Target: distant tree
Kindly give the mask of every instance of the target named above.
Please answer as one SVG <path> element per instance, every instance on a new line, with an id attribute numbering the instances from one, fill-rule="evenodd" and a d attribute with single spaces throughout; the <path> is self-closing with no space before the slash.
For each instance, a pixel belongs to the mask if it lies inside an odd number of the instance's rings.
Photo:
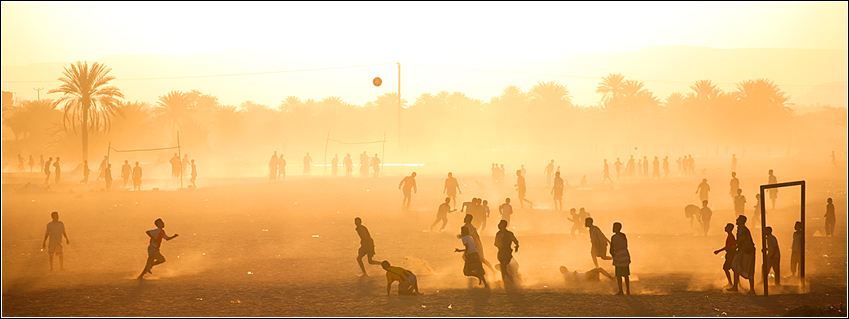
<path id="1" fill-rule="evenodd" d="M 57 109 L 58 102 L 48 99 L 43 99 L 36 101 L 25 100 L 20 103 L 20 106 L 12 107 L 7 110 L 7 116 L 4 120 L 4 124 L 10 128 L 14 136 L 15 140 L 35 135 L 46 133 L 47 129 L 61 122 L 62 112 Z"/>
<path id="2" fill-rule="evenodd" d="M 158 107 L 153 110 L 154 115 L 167 126 L 170 131 L 179 130 L 184 126 L 191 124 L 194 120 L 197 110 L 195 103 L 195 99 L 189 94 L 179 91 L 171 91 L 165 95 L 160 96 L 157 105 Z"/>
<path id="3" fill-rule="evenodd" d="M 88 133 L 108 132 L 111 127 L 111 120 L 118 112 L 116 105 L 124 96 L 117 87 L 108 85 L 116 77 L 107 75 L 112 70 L 103 64 L 95 62 L 89 67 L 87 62 L 76 61 L 76 63 L 64 68 L 63 77 L 58 78 L 62 83 L 58 89 L 52 89 L 48 93 L 62 93 L 63 97 L 58 100 L 59 105 L 64 103 L 64 112 L 63 125 L 66 131 L 69 123 L 75 134 L 79 125 L 82 135 L 82 160 L 88 160 Z"/>
<path id="4" fill-rule="evenodd" d="M 598 93 L 602 95 L 601 103 L 606 106 L 606 105 L 610 100 L 619 96 L 623 90 L 622 86 L 625 78 L 621 73 L 615 74 L 611 73 L 607 76 L 602 78 L 602 80 L 598 85 L 594 93 Z"/>

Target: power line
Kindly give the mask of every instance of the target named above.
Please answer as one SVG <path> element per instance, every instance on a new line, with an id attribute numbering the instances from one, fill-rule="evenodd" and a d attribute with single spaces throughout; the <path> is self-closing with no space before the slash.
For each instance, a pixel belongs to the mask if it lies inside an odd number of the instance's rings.
<path id="1" fill-rule="evenodd" d="M 166 77 L 115 79 L 116 82 L 123 81 L 171 80 L 178 79 L 187 79 L 206 78 L 261 75 L 286 73 L 305 72 L 365 67 L 395 64 L 396 63 L 380 63 L 376 64 L 334 67 L 305 69 L 260 72 L 246 73 L 240 73 L 205 75 Z M 559 77 L 597 80 L 603 77 L 593 76 L 589 76 L 558 74 L 511 71 L 471 68 L 433 65 L 413 63 L 404 63 L 402 64 L 427 67 L 451 69 L 471 71 L 512 74 Z M 845 88 L 848 86 L 828 86 L 810 85 L 776 84 L 781 87 L 799 87 L 822 88 Z M 688 81 L 665 80 L 643 79 L 635 79 L 645 82 L 675 83 L 682 84 L 691 84 L 694 82 Z M 52 80 L 48 81 L 2 81 L 2 83 L 49 83 L 62 82 L 58 80 Z M 720 82 L 714 84 L 731 85 L 735 85 L 738 83 L 730 83 Z"/>
<path id="2" fill-rule="evenodd" d="M 548 76 L 561 77 L 583 79 L 591 79 L 596 80 L 602 78 L 600 77 L 572 75 L 526 72 L 512 71 L 496 70 L 482 69 L 444 66 L 409 63 L 404 63 L 410 65 L 423 66 L 427 67 L 442 68 L 462 70 L 485 72 L 501 73 L 516 74 L 529 75 Z M 659 82 L 674 83 L 691 84 L 694 82 L 686 81 L 664 80 L 636 79 L 645 82 Z M 783 85 L 775 84 L 778 86 L 805 87 L 841 88 L 845 88 L 848 86 L 829 86 L 807 85 Z M 717 84 L 736 85 L 736 83 L 714 83 Z"/>
<path id="3" fill-rule="evenodd" d="M 187 79 L 200 78 L 226 77 L 237 76 L 263 75 L 268 74 L 290 73 L 299 72 L 317 71 L 337 69 L 355 68 L 375 66 L 394 64 L 395 63 L 382 63 L 378 64 L 333 67 L 308 69 L 292 70 L 272 71 L 264 72 L 242 73 L 207 75 L 184 76 L 168 77 L 138 78 L 134 78 L 122 79 L 118 78 L 112 81 L 134 81 L 157 80 Z M 4 81 L 1 83 L 35 83 L 58 82 L 62 82 L 58 80 L 52 80 L 50 81 Z"/>

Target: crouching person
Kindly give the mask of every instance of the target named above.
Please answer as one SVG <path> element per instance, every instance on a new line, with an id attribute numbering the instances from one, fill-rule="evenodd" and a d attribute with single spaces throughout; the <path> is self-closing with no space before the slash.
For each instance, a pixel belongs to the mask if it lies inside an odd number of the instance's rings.
<path id="1" fill-rule="evenodd" d="M 419 293 L 417 283 L 417 278 L 411 271 L 398 267 L 392 267 L 388 261 L 383 261 L 381 264 L 383 269 L 386 270 L 387 283 L 387 287 L 386 291 L 388 296 L 390 294 L 391 286 L 394 281 L 399 281 L 398 290 L 398 295 L 415 295 Z"/>

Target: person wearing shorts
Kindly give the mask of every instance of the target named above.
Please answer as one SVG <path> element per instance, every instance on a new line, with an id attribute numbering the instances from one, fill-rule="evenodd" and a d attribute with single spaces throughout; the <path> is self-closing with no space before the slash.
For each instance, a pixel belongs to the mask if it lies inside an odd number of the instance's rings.
<path id="1" fill-rule="evenodd" d="M 133 169 L 133 180 L 134 190 L 138 190 L 140 191 L 141 180 L 142 176 L 142 168 L 139 166 L 139 162 L 135 162 L 135 166 Z"/>
<path id="2" fill-rule="evenodd" d="M 613 230 L 614 234 L 610 240 L 610 250 L 613 257 L 613 264 L 615 267 L 615 276 L 616 276 L 619 289 L 618 295 L 623 295 L 622 282 L 622 278 L 624 278 L 625 284 L 625 294 L 630 295 L 630 288 L 629 277 L 630 273 L 629 266 L 631 262 L 628 247 L 627 239 L 624 233 L 621 232 L 622 224 L 616 221 L 613 225 Z"/>
<path id="3" fill-rule="evenodd" d="M 726 275 L 728 282 L 728 284 L 726 288 L 730 288 L 733 284 L 730 272 L 732 268 L 732 262 L 735 256 L 736 250 L 736 240 L 732 232 L 734 229 L 734 224 L 728 223 L 725 228 L 726 233 L 728 234 L 725 242 L 725 246 L 722 248 L 714 251 L 714 255 L 724 251 L 726 252 L 725 261 L 722 268 Z"/>
<path id="4" fill-rule="evenodd" d="M 388 261 L 384 261 L 380 264 L 385 271 L 386 269 L 387 285 L 387 295 L 390 295 L 391 286 L 394 281 L 399 281 L 398 290 L 398 295 L 415 295 L 419 293 L 417 283 L 417 278 L 411 271 L 398 267 L 392 267 Z"/>
<path id="5" fill-rule="evenodd" d="M 362 258 L 367 256 L 368 263 L 372 265 L 380 265 L 381 263 L 373 260 L 373 256 L 375 255 L 375 247 L 374 242 L 367 228 L 364 225 L 363 227 L 361 218 L 357 217 L 355 219 L 356 230 L 360 238 L 361 242 L 361 246 L 358 251 L 357 261 L 362 271 L 362 276 L 368 276 L 363 263 Z"/>
<path id="6" fill-rule="evenodd" d="M 60 270 L 64 270 L 63 263 L 63 252 L 62 239 L 63 235 L 67 244 L 71 244 L 67 236 L 63 222 L 59 221 L 58 216 L 58 212 L 52 212 L 51 215 L 53 221 L 47 224 L 47 227 L 43 243 L 43 250 L 46 246 L 48 250 L 50 265 L 50 270 L 53 271 L 53 263 L 54 255 L 59 256 Z M 47 244 L 49 238 L 49 246 Z"/>
<path id="7" fill-rule="evenodd" d="M 415 178 L 417 173 L 413 171 L 411 175 L 404 178 L 402 180 L 399 184 L 399 189 L 403 189 L 404 198 L 402 202 L 402 206 L 404 210 L 408 210 L 411 200 L 411 192 L 417 192 L 417 188 Z"/>
<path id="8" fill-rule="evenodd" d="M 443 193 L 444 193 L 455 202 L 454 203 L 453 208 L 456 209 L 456 201 L 457 193 L 462 194 L 459 184 L 456 178 L 453 177 L 453 173 L 449 172 L 445 181 Z"/>
<path id="9" fill-rule="evenodd" d="M 148 230 L 146 233 L 150 238 L 150 242 L 148 248 L 148 259 L 145 267 L 137 279 L 143 279 L 145 274 L 152 274 L 151 270 L 153 266 L 161 264 L 166 261 L 164 257 L 160 252 L 161 243 L 162 239 L 169 241 L 179 236 L 176 234 L 168 237 L 164 230 L 165 225 L 163 219 L 158 219 L 153 222 L 157 228 L 152 230 Z"/>
<path id="10" fill-rule="evenodd" d="M 506 287 L 514 285 L 513 275 L 510 272 L 508 266 L 513 258 L 512 254 L 514 250 L 513 245 L 515 242 L 515 251 L 518 253 L 519 243 L 513 232 L 507 230 L 508 221 L 503 220 L 499 222 L 498 227 L 499 231 L 496 233 L 494 245 L 498 248 L 497 258 L 499 262 L 503 267 L 501 270 L 502 280 L 505 286 Z"/>

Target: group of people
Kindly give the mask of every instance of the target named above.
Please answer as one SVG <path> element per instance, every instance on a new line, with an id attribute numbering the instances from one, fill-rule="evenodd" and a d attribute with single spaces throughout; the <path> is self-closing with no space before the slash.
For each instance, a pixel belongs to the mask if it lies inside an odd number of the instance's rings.
<path id="1" fill-rule="evenodd" d="M 170 160 L 172 167 L 172 178 L 176 179 L 185 176 L 186 171 L 187 167 L 191 167 L 191 176 L 190 181 L 192 184 L 192 188 L 196 188 L 197 169 L 194 159 L 189 160 L 188 155 L 184 153 L 184 157 L 181 160 L 178 154 L 174 152 L 174 156 Z M 125 172 L 122 168 L 122 176 L 125 176 Z M 127 161 L 125 161 L 125 168 L 127 165 Z M 126 176 L 125 179 L 125 188 L 126 186 Z"/>
<path id="2" fill-rule="evenodd" d="M 269 162 L 269 182 L 278 181 L 281 175 L 285 181 L 286 173 L 286 161 L 283 154 L 278 156 L 275 150 Z M 369 157 L 365 151 L 360 156 L 360 162 L 359 166 L 360 172 L 360 176 L 368 176 L 370 166 L 374 172 L 374 177 L 378 177 L 382 163 L 376 152 L 374 157 Z M 345 176 L 352 176 L 354 163 L 349 152 L 342 160 L 342 164 L 345 168 Z M 308 151 L 303 159 L 303 175 L 311 175 L 311 168 L 314 163 Z M 338 169 L 340 165 L 339 161 L 338 154 L 335 154 L 331 161 L 331 176 L 338 176 Z"/>
<path id="3" fill-rule="evenodd" d="M 710 187 L 705 177 L 697 187 L 695 193 L 699 194 L 699 199 L 702 206 L 701 208 L 695 205 L 687 205 L 685 208 L 685 216 L 690 219 L 691 228 L 693 225 L 693 221 L 697 220 L 699 224 L 703 227 L 705 236 L 709 230 L 712 211 L 708 206 Z M 736 216 L 745 215 L 745 209 L 747 201 L 742 189 L 736 172 L 731 171 L 731 179 L 729 183 L 729 193 Z M 753 214 L 754 222 L 757 224 L 761 223 L 760 218 L 760 194 L 756 194 Z M 778 189 L 772 188 L 767 190 L 773 209 L 775 208 L 775 202 L 777 198 Z M 777 178 L 774 174 L 774 171 L 771 168 L 768 172 L 767 184 L 777 184 Z M 737 164 L 735 159 L 733 163 Z"/>

